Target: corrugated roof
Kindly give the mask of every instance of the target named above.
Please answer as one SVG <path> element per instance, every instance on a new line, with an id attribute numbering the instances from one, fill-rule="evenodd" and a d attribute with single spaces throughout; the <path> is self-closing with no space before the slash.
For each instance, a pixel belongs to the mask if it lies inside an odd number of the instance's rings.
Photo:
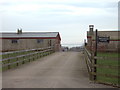
<path id="1" fill-rule="evenodd" d="M 8 37 L 12 38 L 16 37 L 14 38 L 20 37 L 18 38 L 27 37 L 58 37 L 56 36 L 60 33 L 58 32 L 26 32 L 28 33 L 23 32 L 22 34 L 12 33 L 0 33 L 1 34 L 2 34 L 1 36 L 0 34 L 0 38 L 2 36 L 2 38 L 8 38 Z"/>

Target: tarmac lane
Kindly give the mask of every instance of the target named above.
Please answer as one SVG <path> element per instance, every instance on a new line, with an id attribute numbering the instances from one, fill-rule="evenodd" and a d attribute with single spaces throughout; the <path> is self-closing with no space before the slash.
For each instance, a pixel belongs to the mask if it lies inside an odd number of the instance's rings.
<path id="1" fill-rule="evenodd" d="M 20 66 L 14 69 L 11 69 L 2 73 L 2 87 L 5 88 L 112 88 L 111 86 L 107 86 L 107 85 L 93 83 L 93 82 L 89 80 L 89 78 L 85 61 L 82 52 L 57 52 L 48 56 L 41 58 L 37 60 Z"/>

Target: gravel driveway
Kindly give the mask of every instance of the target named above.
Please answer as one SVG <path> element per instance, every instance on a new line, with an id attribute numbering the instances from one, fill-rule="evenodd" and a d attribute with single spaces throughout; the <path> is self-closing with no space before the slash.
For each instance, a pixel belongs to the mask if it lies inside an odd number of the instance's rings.
<path id="1" fill-rule="evenodd" d="M 25 64 L 20 66 L 15 69 L 13 69 L 3 72 L 2 76 L 3 80 L 3 88 L 110 88 L 112 87 L 100 84 L 96 84 L 90 81 L 88 75 L 87 71 L 86 64 L 83 58 L 83 54 L 80 52 L 57 52 L 50 55 L 39 59 L 33 62 Z"/>

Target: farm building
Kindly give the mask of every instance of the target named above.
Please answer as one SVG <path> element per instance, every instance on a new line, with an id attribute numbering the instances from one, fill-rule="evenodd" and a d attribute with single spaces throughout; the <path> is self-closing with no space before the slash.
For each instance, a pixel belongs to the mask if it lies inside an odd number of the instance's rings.
<path id="1" fill-rule="evenodd" d="M 118 35 L 120 32 L 120 31 L 98 31 L 97 34 L 98 32 L 98 37 L 104 37 L 102 38 L 106 37 L 109 38 L 108 42 L 98 42 L 97 46 L 98 44 L 98 51 L 118 51 L 120 48 L 120 47 L 118 47 L 120 43 L 120 37 Z M 96 37 L 96 32 L 94 30 L 94 25 L 89 25 L 89 31 L 87 31 L 87 47 L 91 50 L 95 50 L 95 45 L 96 39 L 95 41 Z"/>
<path id="2" fill-rule="evenodd" d="M 20 50 L 29 49 L 42 48 L 46 47 L 53 46 L 56 51 L 59 51 L 61 47 L 61 38 L 59 32 L 22 32 L 22 30 L 18 30 L 17 33 L 0 33 L 2 34 L 0 38 L 1 40 L 2 38 L 2 51 L 13 51 Z"/>

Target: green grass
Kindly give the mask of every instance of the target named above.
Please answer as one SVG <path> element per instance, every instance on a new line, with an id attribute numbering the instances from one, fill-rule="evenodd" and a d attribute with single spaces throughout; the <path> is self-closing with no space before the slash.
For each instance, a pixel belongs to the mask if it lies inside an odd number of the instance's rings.
<path id="1" fill-rule="evenodd" d="M 98 69 L 97 67 L 97 72 L 103 74 L 108 74 L 116 76 L 118 76 L 118 72 L 119 74 L 118 69 L 117 67 L 116 70 L 108 68 L 104 68 L 100 67 Z"/>
<path id="2" fill-rule="evenodd" d="M 106 74 L 116 76 L 120 75 L 118 74 L 119 72 L 118 71 L 118 67 L 116 69 L 112 68 L 111 70 L 111 68 L 97 67 L 97 73 Z M 118 78 L 116 78 L 112 77 L 114 78 L 102 76 L 98 75 L 97 77 L 97 81 L 99 81 L 112 84 L 118 84 Z M 120 66 L 117 64 L 120 62 L 117 60 L 99 60 L 98 58 L 97 63 L 98 64 L 108 66 Z M 102 56 L 107 57 L 118 57 L 120 54 L 120 53 L 115 53 L 105 52 L 107 53 L 103 52 L 103 53 L 100 52 L 96 55 L 102 57 Z"/>
<path id="3" fill-rule="evenodd" d="M 120 57 L 120 53 L 110 52 L 99 52 L 98 51 L 97 56 L 101 56 L 110 57 Z"/>
<path id="4" fill-rule="evenodd" d="M 103 65 L 107 65 L 118 66 L 118 62 L 120 61 L 116 60 L 97 60 L 97 64 Z"/>

